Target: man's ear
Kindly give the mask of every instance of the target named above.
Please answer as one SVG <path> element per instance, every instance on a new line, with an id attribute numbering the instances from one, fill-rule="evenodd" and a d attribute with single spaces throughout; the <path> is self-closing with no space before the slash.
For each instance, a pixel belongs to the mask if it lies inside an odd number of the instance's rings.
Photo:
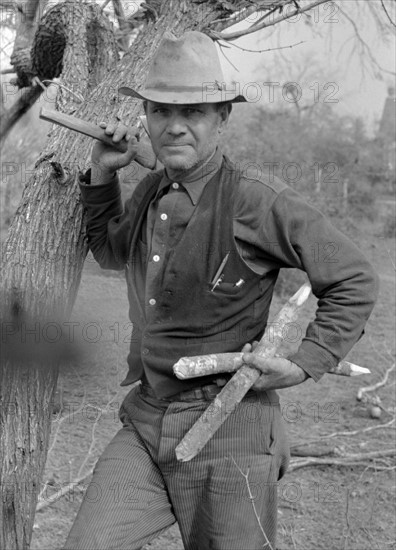
<path id="1" fill-rule="evenodd" d="M 219 128 L 219 133 L 221 133 L 225 128 L 228 122 L 229 117 L 232 110 L 232 105 L 229 101 L 220 105 L 219 108 L 220 121 Z"/>

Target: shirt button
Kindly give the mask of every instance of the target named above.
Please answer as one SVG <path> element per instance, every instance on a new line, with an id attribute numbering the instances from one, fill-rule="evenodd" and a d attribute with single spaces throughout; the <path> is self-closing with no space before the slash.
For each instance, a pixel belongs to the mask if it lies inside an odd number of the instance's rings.
<path id="1" fill-rule="evenodd" d="M 162 213 L 160 217 L 162 221 L 163 219 L 164 221 L 167 220 L 168 216 L 166 215 L 168 214 Z"/>
<path id="2" fill-rule="evenodd" d="M 156 304 L 156 300 L 153 298 L 152 297 L 149 301 L 150 306 L 151 305 L 155 305 Z"/>
<path id="3" fill-rule="evenodd" d="M 159 262 L 160 260 L 160 256 L 158 255 L 154 255 L 153 257 L 153 261 L 155 262 Z"/>
<path id="4" fill-rule="evenodd" d="M 177 189 L 179 188 L 179 184 L 175 182 L 173 184 L 172 182 L 172 187 L 173 189 Z"/>
<path id="5" fill-rule="evenodd" d="M 144 355 L 148 355 L 149 353 L 149 349 L 145 348 L 142 350 L 142 354 Z"/>

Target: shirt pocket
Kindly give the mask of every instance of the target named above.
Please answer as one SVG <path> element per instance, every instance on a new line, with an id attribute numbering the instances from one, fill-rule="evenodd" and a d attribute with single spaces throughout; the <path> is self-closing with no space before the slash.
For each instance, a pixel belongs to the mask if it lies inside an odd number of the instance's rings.
<path id="1" fill-rule="evenodd" d="M 239 293 L 242 289 L 245 284 L 245 282 L 241 285 L 237 286 L 235 282 L 223 282 L 223 281 L 214 287 L 214 283 L 209 283 L 207 286 L 207 291 L 212 294 L 220 296 L 223 295 L 225 296 L 230 295 L 235 295 Z"/>

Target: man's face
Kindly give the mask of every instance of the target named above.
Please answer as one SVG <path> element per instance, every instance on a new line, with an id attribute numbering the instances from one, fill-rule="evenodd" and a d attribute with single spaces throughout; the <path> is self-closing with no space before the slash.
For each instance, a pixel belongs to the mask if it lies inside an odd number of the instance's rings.
<path id="1" fill-rule="evenodd" d="M 174 171 L 187 170 L 206 160 L 213 152 L 218 142 L 219 135 L 227 123 L 230 107 L 226 105 L 218 106 L 214 104 L 187 104 L 179 105 L 159 103 L 148 101 L 145 107 L 149 132 L 153 149 L 161 163 L 169 170 Z"/>

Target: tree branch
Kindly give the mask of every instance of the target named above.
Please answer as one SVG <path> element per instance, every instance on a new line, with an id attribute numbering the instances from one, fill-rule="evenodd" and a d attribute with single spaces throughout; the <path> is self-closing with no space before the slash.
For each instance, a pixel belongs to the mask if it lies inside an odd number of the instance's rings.
<path id="1" fill-rule="evenodd" d="M 394 457 L 394 449 L 386 449 L 388 450 L 377 451 L 347 455 L 341 458 L 318 458 L 314 457 L 299 459 L 292 459 L 288 468 L 288 472 L 294 471 L 303 467 L 321 465 L 334 465 L 345 466 L 361 464 L 370 467 L 370 465 L 365 464 L 365 461 L 386 457 Z M 393 469 L 393 467 L 380 467 L 376 466 L 376 469 Z"/>
<path id="2" fill-rule="evenodd" d="M 115 16 L 117 17 L 119 28 L 121 32 L 119 39 L 120 44 L 123 51 L 127 51 L 129 47 L 129 41 L 127 29 L 129 33 L 129 26 L 125 18 L 124 9 L 121 0 L 113 0 L 113 4 Z"/>
<path id="3" fill-rule="evenodd" d="M 101 6 L 100 8 L 102 12 L 103 12 L 103 11 L 110 2 L 110 0 L 105 0 Z"/>
<path id="4" fill-rule="evenodd" d="M 395 75 L 396 73 L 394 71 L 390 71 L 381 66 L 377 61 L 373 55 L 370 48 L 366 42 L 361 35 L 359 31 L 355 21 L 342 9 L 340 5 L 337 6 L 340 11 L 349 22 L 353 28 L 356 36 L 362 48 L 367 54 L 372 64 L 378 68 L 379 70 L 389 74 Z"/>
<path id="5" fill-rule="evenodd" d="M 304 441 L 293 446 L 299 448 L 305 446 L 316 443 L 324 441 L 324 440 L 343 436 L 348 437 L 356 435 L 360 435 L 367 432 L 384 428 L 391 428 L 395 421 L 394 416 L 391 420 L 386 423 L 380 425 L 370 426 L 363 429 L 351 431 L 335 432 L 330 433 L 314 439 L 308 441 Z"/>
<path id="6" fill-rule="evenodd" d="M 266 534 L 261 522 L 261 519 L 257 511 L 254 501 L 255 500 L 252 493 L 249 481 L 249 466 L 245 474 L 237 463 L 232 455 L 230 457 L 238 471 L 242 475 L 245 480 L 250 502 L 251 502 L 253 510 L 255 516 L 261 532 L 263 535 L 265 542 L 262 547 L 264 548 L 268 546 L 269 550 L 274 550 Z"/>
<path id="7" fill-rule="evenodd" d="M 11 55 L 11 63 L 14 67 L 17 74 L 18 79 L 17 83 L 19 88 L 27 87 L 31 85 L 31 79 L 33 75 L 30 54 L 30 50 L 35 32 L 38 24 L 38 16 L 41 10 L 41 4 L 45 5 L 45 1 L 39 0 L 29 0 L 21 4 L 16 4 L 18 9 L 21 13 L 18 26 L 16 32 L 13 51 Z"/>
<path id="8" fill-rule="evenodd" d="M 73 491 L 78 485 L 84 481 L 93 473 L 93 469 L 92 469 L 81 477 L 62 488 L 49 498 L 44 497 L 44 492 L 40 495 L 38 505 L 37 503 L 36 511 L 39 511 L 53 504 L 64 496 Z"/>
<path id="9" fill-rule="evenodd" d="M 220 44 L 220 40 L 219 42 L 219 46 L 222 47 L 234 47 L 242 51 L 244 51 L 254 53 L 264 53 L 283 49 L 294 48 L 294 47 L 302 44 L 306 42 L 305 41 L 301 41 L 287 46 L 281 46 L 274 48 L 269 48 L 261 50 L 256 50 L 244 48 L 233 43 L 224 45 Z"/>
<path id="10" fill-rule="evenodd" d="M 364 387 L 362 387 L 358 390 L 357 399 L 360 400 L 362 399 L 364 393 L 374 391 L 383 386 L 386 384 L 390 373 L 396 368 L 396 364 L 394 362 L 386 371 L 384 377 L 378 382 L 372 385 Z"/>
<path id="11" fill-rule="evenodd" d="M 234 40 L 241 37 L 252 33 L 257 31 L 277 24 L 287 20 L 300 14 L 307 12 L 320 5 L 329 1 L 330 0 L 317 0 L 306 6 L 302 8 L 296 9 L 291 13 L 285 13 L 267 22 L 266 20 L 265 20 L 258 24 L 256 22 L 247 29 L 230 33 L 210 31 L 210 35 L 216 40 L 222 39 L 227 41 Z"/>
<path id="12" fill-rule="evenodd" d="M 388 19 L 392 26 L 396 27 L 396 25 L 394 21 L 391 18 L 383 0 L 381 0 L 381 5 Z"/>
<path id="13" fill-rule="evenodd" d="M 43 90 L 40 86 L 36 85 L 23 90 L 21 97 L 8 109 L 3 111 L 0 123 L 0 150 L 3 145 L 5 139 L 12 128 L 22 115 L 26 113 L 35 102 L 41 94 Z"/>

